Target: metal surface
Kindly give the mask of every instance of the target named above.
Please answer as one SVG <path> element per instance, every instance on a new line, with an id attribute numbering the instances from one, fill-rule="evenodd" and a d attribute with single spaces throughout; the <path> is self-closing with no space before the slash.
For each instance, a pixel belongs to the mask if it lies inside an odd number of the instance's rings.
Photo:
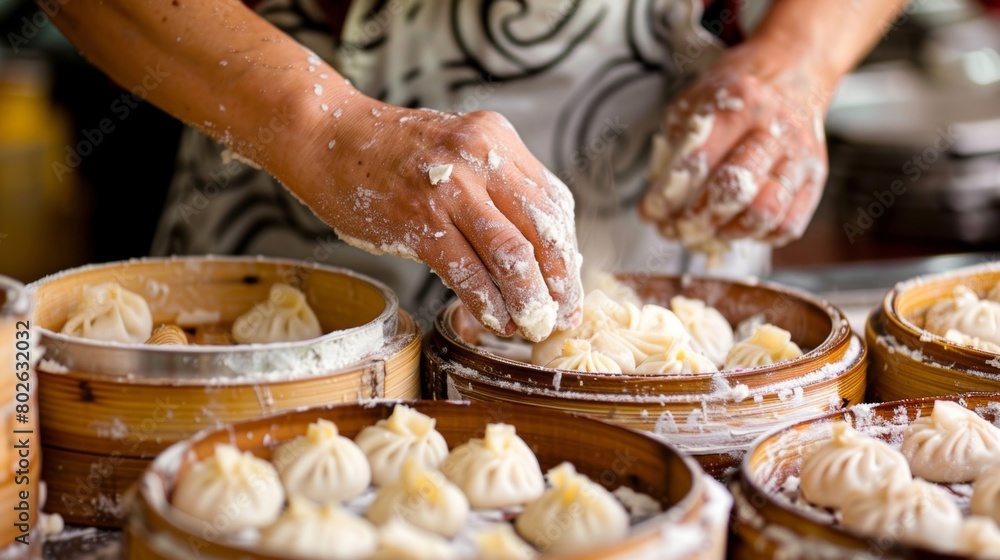
<path id="1" fill-rule="evenodd" d="M 336 356 L 337 366 L 324 369 L 326 373 L 357 363 L 371 352 L 362 342 L 378 339 L 383 341 L 390 340 L 397 332 L 398 300 L 393 291 L 382 283 L 349 270 L 283 259 L 212 256 L 204 259 L 256 262 L 262 261 L 335 273 L 356 278 L 370 285 L 380 293 L 386 306 L 375 319 L 361 326 L 334 331 L 317 338 L 298 342 L 219 346 L 140 346 L 89 340 L 39 328 L 46 351 L 45 362 L 54 362 L 72 370 L 119 376 L 141 376 L 144 380 L 157 379 L 173 382 L 202 382 L 207 378 L 243 378 L 257 374 L 265 375 L 286 370 L 294 363 L 315 363 L 322 367 L 325 357 Z M 51 279 L 44 278 L 28 286 L 32 289 Z M 201 257 L 185 257 L 186 260 L 199 260 Z M 101 266 L 118 266 L 119 262 Z M 72 270 L 60 274 L 73 274 Z"/>

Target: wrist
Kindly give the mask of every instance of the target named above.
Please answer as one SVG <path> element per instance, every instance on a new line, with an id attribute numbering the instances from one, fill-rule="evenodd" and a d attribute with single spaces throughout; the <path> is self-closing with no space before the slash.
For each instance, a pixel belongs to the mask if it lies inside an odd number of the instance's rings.
<path id="1" fill-rule="evenodd" d="M 281 138 L 270 143 L 270 151 L 275 165 L 271 172 L 301 197 L 300 190 L 306 188 L 316 180 L 316 162 L 343 155 L 348 139 L 357 134 L 357 128 L 353 123 L 359 119 L 355 114 L 362 110 L 369 111 L 375 102 L 362 94 L 331 69 L 328 73 L 318 69 L 315 73 L 310 73 L 309 78 L 288 93 L 280 106 L 288 108 L 284 115 L 281 110 L 273 111 L 279 120 L 286 118 L 289 125 L 281 131 Z M 329 77 L 325 79 L 318 78 L 321 74 Z"/>

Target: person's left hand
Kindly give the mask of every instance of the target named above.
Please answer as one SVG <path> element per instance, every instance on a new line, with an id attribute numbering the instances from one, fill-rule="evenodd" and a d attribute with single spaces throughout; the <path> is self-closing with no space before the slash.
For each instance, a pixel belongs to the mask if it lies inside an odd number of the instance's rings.
<path id="1" fill-rule="evenodd" d="M 662 137 L 655 138 L 649 174 L 651 183 L 640 206 L 641 216 L 655 223 L 666 237 L 680 238 L 688 248 L 703 249 L 720 240 L 752 238 L 780 246 L 801 236 L 818 204 L 827 174 L 826 148 L 822 121 L 830 97 L 817 79 L 795 64 L 794 53 L 763 52 L 755 45 L 748 44 L 729 50 L 666 109 Z"/>

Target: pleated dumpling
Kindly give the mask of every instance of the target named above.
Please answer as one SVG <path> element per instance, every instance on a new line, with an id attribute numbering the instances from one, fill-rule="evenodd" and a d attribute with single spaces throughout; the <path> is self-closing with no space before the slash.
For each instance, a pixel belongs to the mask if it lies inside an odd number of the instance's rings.
<path id="1" fill-rule="evenodd" d="M 718 371 L 716 365 L 707 357 L 694 349 L 690 344 L 676 343 L 665 352 L 650 355 L 635 369 L 634 373 L 641 374 L 674 375 L 697 373 L 713 373 Z"/>
<path id="2" fill-rule="evenodd" d="M 305 294 L 288 284 L 278 283 L 271 286 L 268 300 L 259 303 L 247 312 L 236 319 L 232 328 L 232 338 L 239 343 L 267 343 L 300 341 L 318 337 L 323 334 L 318 320 L 308 303 Z"/>
<path id="3" fill-rule="evenodd" d="M 267 526 L 278 518 L 285 501 L 285 493 L 277 472 L 270 462 L 258 458 L 249 452 L 242 452 L 234 446 L 220 444 L 215 446 L 214 455 L 206 460 L 196 463 L 179 480 L 174 490 L 171 501 L 175 508 L 195 518 L 215 526 L 222 533 L 232 533 L 248 528 Z M 223 528 L 218 526 L 218 519 L 226 520 Z"/>
<path id="4" fill-rule="evenodd" d="M 373 426 L 366 427 L 355 437 L 355 441 L 368 458 L 374 484 L 381 485 L 397 481 L 401 476 L 403 465 L 407 458 L 414 457 L 427 467 L 433 469 L 437 468 L 448 455 L 448 447 L 442 435 L 435 430 L 436 420 L 402 404 L 397 404 L 389 418 L 378 422 Z"/>
<path id="5" fill-rule="evenodd" d="M 371 481 L 371 470 L 364 452 L 350 439 L 340 435 L 334 423 L 323 419 L 309 425 L 306 435 L 298 437 L 277 447 L 274 452 L 272 459 L 289 494 L 304 496 L 319 503 L 341 503 L 355 498 L 368 488 Z"/>
<path id="6" fill-rule="evenodd" d="M 118 283 L 113 282 L 93 286 L 85 287 L 76 309 L 63 326 L 61 332 L 65 334 L 89 339 L 125 343 L 142 343 L 149 339 L 153 328 L 152 316 L 148 305 L 143 297 L 124 288 Z"/>
<path id="7" fill-rule="evenodd" d="M 545 366 L 553 360 L 562 355 L 564 343 L 567 339 L 579 339 L 588 340 L 604 330 L 619 328 L 631 328 L 638 324 L 640 309 L 635 305 L 628 302 L 619 303 L 600 290 L 594 290 L 584 298 L 583 307 L 583 318 L 581 324 L 576 328 L 554 333 L 545 340 L 532 346 L 532 363 L 536 365 Z"/>
<path id="8" fill-rule="evenodd" d="M 925 547 L 942 552 L 953 551 L 957 547 L 960 529 L 963 523 L 963 516 L 957 505 L 943 488 L 920 479 L 914 479 L 904 485 L 887 485 L 873 490 L 848 493 L 841 511 L 842 522 L 845 527 L 856 532 L 873 537 L 890 537 L 908 545 Z"/>
<path id="9" fill-rule="evenodd" d="M 992 518 L 996 523 L 1000 523 L 1000 463 L 985 470 L 976 477 L 973 487 L 973 492 L 970 507 L 971 513 Z"/>
<path id="10" fill-rule="evenodd" d="M 990 518 L 973 515 L 964 521 L 959 534 L 957 554 L 974 558 L 990 560 L 1000 560 L 1000 527 Z"/>
<path id="11" fill-rule="evenodd" d="M 845 422 L 839 421 L 832 425 L 833 437 L 817 446 L 805 455 L 800 475 L 800 490 L 803 498 L 816 506 L 840 509 L 845 503 L 848 492 L 871 492 L 883 485 L 899 485 L 908 483 L 912 477 L 905 457 L 886 443 L 858 432 Z"/>
<path id="12" fill-rule="evenodd" d="M 513 425 L 499 423 L 487 425 L 484 438 L 474 438 L 452 450 L 448 457 L 441 466 L 441 471 L 463 491 L 473 508 L 502 508 L 524 504 L 541 496 L 544 491 L 544 480 L 537 458 L 525 442 L 517 435 Z"/>
<path id="13" fill-rule="evenodd" d="M 948 401 L 936 401 L 931 414 L 913 421 L 904 433 L 901 451 L 908 460 L 914 476 L 941 483 L 959 483 L 973 481 L 982 472 L 1000 459 L 1000 430 L 974 412 L 954 402 Z"/>
<path id="14" fill-rule="evenodd" d="M 589 341 L 578 339 L 568 339 L 564 342 L 562 354 L 545 365 L 550 368 L 595 373 L 622 373 L 622 368 L 617 361 L 593 349 Z M 630 360 L 632 354 L 625 354 Z"/>
<path id="15" fill-rule="evenodd" d="M 398 517 L 394 517 L 379 528 L 379 546 L 375 553 L 368 560 L 450 560 L 459 556 L 456 551 L 443 537 L 415 526 Z"/>
<path id="16" fill-rule="evenodd" d="M 605 355 L 613 358 L 630 354 L 635 364 L 640 364 L 652 355 L 665 353 L 676 344 L 689 344 L 691 339 L 689 334 L 675 314 L 666 308 L 654 305 L 645 305 L 641 310 L 638 322 L 634 328 L 615 328 L 602 331 L 590 339 L 594 349 Z M 631 368 L 623 367 L 623 373 L 632 373 Z"/>
<path id="17" fill-rule="evenodd" d="M 529 503 L 515 521 L 517 532 L 526 540 L 544 553 L 562 554 L 581 551 L 624 538 L 629 528 L 629 514 L 610 492 L 584 475 L 577 473 L 572 464 L 563 463 L 548 472 L 547 477 L 551 488 L 536 500 Z"/>
<path id="18" fill-rule="evenodd" d="M 469 511 L 469 502 L 461 490 L 447 479 L 441 472 L 429 469 L 414 458 L 409 458 L 404 464 L 402 477 L 398 482 L 390 483 L 379 488 L 374 500 L 367 512 L 367 518 L 380 526 L 394 517 L 399 517 L 417 527 L 448 537 L 454 537 L 464 525 Z"/>
<path id="19" fill-rule="evenodd" d="M 537 551 L 520 538 L 509 523 L 496 523 L 481 529 L 472 535 L 472 539 L 476 546 L 478 560 L 530 560 L 538 556 Z"/>
<path id="20" fill-rule="evenodd" d="M 696 347 L 718 367 L 724 364 L 727 355 L 734 342 L 734 333 L 732 327 L 723 315 L 715 308 L 707 305 L 701 300 L 688 298 L 681 296 L 676 296 L 670 299 L 670 307 L 691 335 Z"/>
<path id="21" fill-rule="evenodd" d="M 378 532 L 372 524 L 335 504 L 319 505 L 300 497 L 291 497 L 286 511 L 272 524 L 262 530 L 258 547 L 274 556 L 307 560 L 322 559 L 351 560 L 368 558 L 378 547 Z"/>
<path id="22" fill-rule="evenodd" d="M 974 348 L 979 350 L 996 353 L 1000 353 L 1000 345 L 985 341 L 975 337 L 967 335 L 954 329 L 950 329 L 945 333 L 944 338 L 951 342 Z"/>
<path id="23" fill-rule="evenodd" d="M 770 324 L 762 324 L 756 328 L 753 334 L 748 340 L 736 343 L 730 350 L 726 358 L 724 366 L 724 370 L 745 369 L 764 366 L 791 360 L 802 356 L 802 350 L 791 340 L 791 334 L 785 330 Z"/>
<path id="24" fill-rule="evenodd" d="M 968 336 L 990 344 L 1000 345 L 1000 302 L 979 298 L 974 291 L 962 284 L 954 288 L 951 297 L 938 301 L 928 309 L 924 319 L 924 328 L 928 331 L 941 336 L 946 336 L 949 330 L 955 330 Z"/>

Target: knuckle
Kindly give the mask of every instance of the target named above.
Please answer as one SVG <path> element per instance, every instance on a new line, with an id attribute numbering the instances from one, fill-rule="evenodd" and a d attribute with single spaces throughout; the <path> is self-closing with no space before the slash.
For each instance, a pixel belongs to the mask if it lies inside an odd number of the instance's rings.
<path id="1" fill-rule="evenodd" d="M 514 227 L 507 227 L 496 230 L 486 241 L 486 248 L 490 255 L 498 264 L 500 269 L 508 272 L 516 268 L 517 264 L 533 257 L 533 248 L 523 236 Z"/>

